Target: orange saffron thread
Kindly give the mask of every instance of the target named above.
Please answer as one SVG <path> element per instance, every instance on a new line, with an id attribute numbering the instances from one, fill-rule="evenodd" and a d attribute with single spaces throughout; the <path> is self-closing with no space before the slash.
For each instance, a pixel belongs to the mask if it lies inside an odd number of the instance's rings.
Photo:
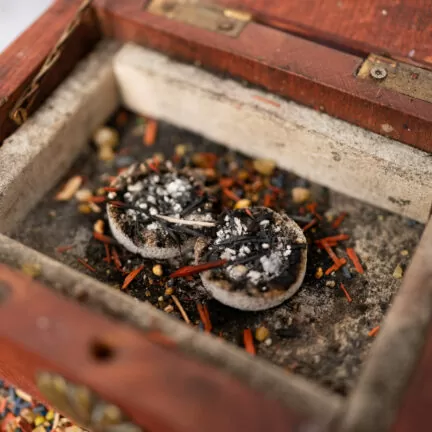
<path id="1" fill-rule="evenodd" d="M 314 242 L 318 244 L 322 242 L 328 242 L 326 243 L 333 242 L 337 242 L 347 240 L 351 237 L 350 236 L 346 234 L 339 234 L 339 235 L 327 237 L 320 239 L 319 239 Z"/>
<path id="2" fill-rule="evenodd" d="M 109 245 L 108 243 L 104 243 L 105 250 L 106 254 L 106 257 L 104 259 L 109 265 L 111 262 L 111 257 Z"/>
<path id="3" fill-rule="evenodd" d="M 197 304 L 197 308 L 200 318 L 201 322 L 203 323 L 205 332 L 210 333 L 212 329 L 212 325 L 210 319 L 209 313 L 207 307 L 208 306 L 204 306 L 200 303 Z"/>
<path id="4" fill-rule="evenodd" d="M 158 125 L 156 121 L 152 119 L 149 119 L 147 123 L 144 136 L 144 144 L 147 146 L 151 146 L 155 143 L 158 127 Z"/>
<path id="5" fill-rule="evenodd" d="M 123 271 L 122 266 L 117 250 L 114 248 L 112 248 L 112 258 L 115 266 L 118 271 Z"/>
<path id="6" fill-rule="evenodd" d="M 63 253 L 69 250 L 70 250 L 76 246 L 73 245 L 68 245 L 64 246 L 60 246 L 56 248 L 56 252 L 61 253 Z"/>
<path id="7" fill-rule="evenodd" d="M 308 223 L 305 227 L 302 228 L 303 232 L 307 231 L 308 230 L 319 222 L 318 221 L 317 219 L 313 219 L 312 221 Z"/>
<path id="8" fill-rule="evenodd" d="M 331 227 L 335 229 L 339 227 L 347 215 L 347 213 L 346 212 L 342 212 L 333 222 Z"/>
<path id="9" fill-rule="evenodd" d="M 345 287 L 343 283 L 340 283 L 340 287 L 344 293 L 349 303 L 353 302 L 352 301 L 352 299 Z"/>
<path id="10" fill-rule="evenodd" d="M 97 232 L 95 232 L 94 231 L 93 236 L 95 239 L 104 243 L 113 244 L 115 244 L 115 240 L 112 238 L 108 236 L 101 234 Z"/>
<path id="11" fill-rule="evenodd" d="M 347 248 L 346 251 L 348 256 L 353 263 L 355 268 L 358 273 L 363 274 L 364 272 L 364 270 L 354 249 L 352 248 Z"/>
<path id="12" fill-rule="evenodd" d="M 368 335 L 369 337 L 373 337 L 377 335 L 380 329 L 380 326 L 377 326 L 375 327 L 368 332 Z"/>
<path id="13" fill-rule="evenodd" d="M 333 261 L 337 266 L 340 262 L 340 260 L 326 241 L 321 241 L 321 243 L 328 254 Z"/>
<path id="14" fill-rule="evenodd" d="M 223 260 L 219 260 L 192 266 L 186 266 L 179 269 L 173 273 L 168 277 L 172 278 L 190 276 L 207 270 L 223 266 L 228 261 L 224 259 Z"/>
<path id="15" fill-rule="evenodd" d="M 325 271 L 325 275 L 329 275 L 333 272 L 339 270 L 339 268 L 340 268 L 347 263 L 346 259 L 342 258 L 341 258 L 338 264 L 335 264 L 329 268 Z"/>
<path id="16" fill-rule="evenodd" d="M 253 340 L 253 336 L 251 331 L 248 327 L 248 329 L 245 329 L 243 333 L 243 337 L 245 349 L 249 354 L 254 355 L 256 354 L 256 351 Z"/>
<path id="17" fill-rule="evenodd" d="M 90 265 L 85 261 L 83 259 L 79 258 L 77 258 L 78 263 L 79 262 L 85 267 L 89 270 L 93 272 L 96 272 L 96 270 Z"/>
<path id="18" fill-rule="evenodd" d="M 144 265 L 142 265 L 137 268 L 131 271 L 126 277 L 122 286 L 122 289 L 126 289 L 129 285 L 138 275 L 143 269 L 144 267 Z"/>
<path id="19" fill-rule="evenodd" d="M 237 202 L 241 199 L 234 192 L 229 189 L 225 188 L 222 189 L 222 190 L 225 195 L 230 199 L 236 202 Z"/>

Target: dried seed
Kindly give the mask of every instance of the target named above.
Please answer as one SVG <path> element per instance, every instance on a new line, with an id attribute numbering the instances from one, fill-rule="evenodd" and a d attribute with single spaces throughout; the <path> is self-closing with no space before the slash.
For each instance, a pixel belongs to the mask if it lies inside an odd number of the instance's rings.
<path id="1" fill-rule="evenodd" d="M 105 148 L 113 149 L 118 145 L 119 141 L 119 133 L 115 129 L 108 127 L 104 126 L 96 130 L 93 136 L 93 140 L 100 149 Z"/>
<path id="2" fill-rule="evenodd" d="M 264 175 L 268 176 L 272 175 L 275 169 L 276 165 L 274 161 L 273 160 L 265 159 L 257 159 L 253 161 L 253 165 L 256 171 L 261 174 Z"/>
<path id="3" fill-rule="evenodd" d="M 301 187 L 294 187 L 291 192 L 293 201 L 295 203 L 303 203 L 307 201 L 311 198 L 311 192 L 309 189 Z"/>
<path id="4" fill-rule="evenodd" d="M 401 265 L 399 263 L 394 270 L 393 275 L 394 278 L 397 279 L 401 279 L 403 276 L 403 269 Z"/>
<path id="5" fill-rule="evenodd" d="M 241 200 L 237 201 L 234 207 L 236 209 L 240 209 L 247 208 L 251 206 L 251 201 L 248 199 L 239 199 Z"/>
<path id="6" fill-rule="evenodd" d="M 23 263 L 21 266 L 21 271 L 28 276 L 32 278 L 36 278 L 37 277 L 41 274 L 41 268 L 40 264 L 34 263 Z"/>
<path id="7" fill-rule="evenodd" d="M 263 327 L 258 327 L 255 332 L 255 338 L 257 341 L 262 342 L 266 340 L 269 336 L 270 334 L 269 330 L 265 327 L 261 326 Z"/>
<path id="8" fill-rule="evenodd" d="M 321 279 L 324 274 L 323 268 L 322 267 L 318 267 L 315 273 L 316 280 L 317 279 Z"/>
<path id="9" fill-rule="evenodd" d="M 105 223 L 102 219 L 100 219 L 96 221 L 93 227 L 94 232 L 99 233 L 97 234 L 102 234 L 104 233 Z"/>
<path id="10" fill-rule="evenodd" d="M 75 194 L 75 198 L 80 202 L 87 202 L 92 196 L 92 192 L 88 189 L 79 189 Z"/>
<path id="11" fill-rule="evenodd" d="M 154 274 L 159 277 L 163 275 L 163 269 L 161 265 L 159 264 L 157 264 L 153 266 L 152 270 L 153 274 Z"/>
<path id="12" fill-rule="evenodd" d="M 76 193 L 80 187 L 83 181 L 83 180 L 82 176 L 75 176 L 71 178 L 67 181 L 67 182 L 63 187 L 61 191 L 56 194 L 55 199 L 58 201 L 67 201 L 71 199 Z"/>

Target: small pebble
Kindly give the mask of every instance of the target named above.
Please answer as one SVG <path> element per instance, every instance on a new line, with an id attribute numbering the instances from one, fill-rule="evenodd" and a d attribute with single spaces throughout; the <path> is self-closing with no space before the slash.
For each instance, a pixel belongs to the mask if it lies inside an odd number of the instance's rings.
<path id="1" fill-rule="evenodd" d="M 92 193 L 91 190 L 87 189 L 79 189 L 75 194 L 75 198 L 80 202 L 86 202 L 92 197 Z"/>
<path id="2" fill-rule="evenodd" d="M 93 227 L 94 232 L 101 234 L 103 234 L 104 233 L 105 223 L 102 219 L 100 219 L 96 221 Z"/>
<path id="3" fill-rule="evenodd" d="M 251 206 L 251 201 L 248 199 L 240 199 L 235 205 L 234 209 L 240 209 L 247 208 Z"/>
<path id="4" fill-rule="evenodd" d="M 173 312 L 174 308 L 172 305 L 169 305 L 165 307 L 164 310 L 166 313 L 170 313 Z"/>
<path id="5" fill-rule="evenodd" d="M 167 296 L 169 296 L 173 294 L 174 292 L 173 288 L 170 287 L 166 288 L 164 295 L 165 294 Z"/>
<path id="6" fill-rule="evenodd" d="M 151 292 L 148 290 L 145 291 L 145 296 L 148 297 L 152 296 L 151 295 Z"/>
<path id="7" fill-rule="evenodd" d="M 257 341 L 262 342 L 268 339 L 270 333 L 268 329 L 267 328 L 262 326 L 263 327 L 258 327 L 255 332 L 255 338 Z"/>
<path id="8" fill-rule="evenodd" d="M 276 165 L 274 161 L 273 160 L 265 159 L 257 159 L 253 161 L 253 165 L 256 171 L 263 175 L 270 176 L 274 172 Z"/>
<path id="9" fill-rule="evenodd" d="M 100 149 L 105 148 L 103 147 L 113 149 L 118 145 L 119 141 L 119 133 L 115 129 L 108 127 L 104 126 L 96 130 L 93 136 L 93 140 Z"/>
<path id="10" fill-rule="evenodd" d="M 394 270 L 393 275 L 394 278 L 397 279 L 401 279 L 403 276 L 403 269 L 399 263 Z"/>
<path id="11" fill-rule="evenodd" d="M 301 187 L 294 187 L 291 192 L 292 194 L 292 198 L 294 203 L 303 203 L 307 201 L 311 198 L 311 192 L 309 189 Z"/>
<path id="12" fill-rule="evenodd" d="M 92 213 L 92 209 L 89 204 L 80 204 L 78 207 L 78 209 L 79 213 L 84 214 L 88 214 Z"/>
<path id="13" fill-rule="evenodd" d="M 333 288 L 333 286 L 334 288 L 336 284 L 335 281 L 331 280 L 330 280 L 326 282 L 326 286 L 329 287 Z"/>
<path id="14" fill-rule="evenodd" d="M 322 277 L 324 273 L 322 267 L 318 267 L 315 273 L 316 280 L 317 279 L 323 278 Z"/>
<path id="15" fill-rule="evenodd" d="M 265 345 L 269 347 L 270 346 L 272 345 L 272 340 L 271 338 L 267 338 L 264 342 Z"/>
<path id="16" fill-rule="evenodd" d="M 403 250 L 399 253 L 403 256 L 407 256 L 409 255 L 409 251 L 407 250 Z"/>
<path id="17" fill-rule="evenodd" d="M 163 275 L 163 269 L 161 265 L 159 264 L 157 264 L 153 266 L 152 271 L 154 275 L 159 276 L 159 277 Z"/>
<path id="18" fill-rule="evenodd" d="M 24 263 L 21 265 L 21 269 L 23 273 L 32 278 L 38 277 L 41 273 L 41 267 L 39 264 L 33 263 Z"/>

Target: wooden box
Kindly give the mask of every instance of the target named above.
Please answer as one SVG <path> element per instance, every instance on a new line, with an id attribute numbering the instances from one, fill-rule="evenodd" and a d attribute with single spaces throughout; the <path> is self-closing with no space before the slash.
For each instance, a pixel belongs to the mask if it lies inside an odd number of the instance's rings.
<path id="1" fill-rule="evenodd" d="M 364 364 L 356 386 L 346 398 L 244 352 L 237 347 L 174 320 L 145 303 L 141 303 L 11 238 L 17 227 L 68 170 L 94 132 L 122 103 L 129 109 L 185 128 L 250 156 L 275 159 L 279 166 L 331 189 L 425 224 L 429 220 L 432 196 L 432 104 L 431 9 L 429 4 L 382 2 L 379 6 L 371 2 L 277 2 L 226 0 L 209 3 L 190 1 L 88 1 L 83 3 L 61 0 L 56 3 L 0 56 L 0 207 L 0 375 L 89 429 L 113 431 L 134 430 L 175 431 L 293 430 L 390 431 L 428 430 L 428 409 L 430 404 L 432 289 L 432 225 L 428 222 L 406 275 Z M 35 281 L 17 271 L 30 262 L 41 268 Z"/>

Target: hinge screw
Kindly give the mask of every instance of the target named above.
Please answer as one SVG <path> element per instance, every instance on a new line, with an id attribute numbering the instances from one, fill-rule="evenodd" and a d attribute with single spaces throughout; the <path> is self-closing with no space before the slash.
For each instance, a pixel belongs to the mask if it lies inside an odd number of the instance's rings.
<path id="1" fill-rule="evenodd" d="M 382 80 L 386 78 L 388 73 L 386 69 L 384 67 L 380 66 L 376 66 L 371 68 L 370 73 L 371 77 L 377 80 Z"/>

